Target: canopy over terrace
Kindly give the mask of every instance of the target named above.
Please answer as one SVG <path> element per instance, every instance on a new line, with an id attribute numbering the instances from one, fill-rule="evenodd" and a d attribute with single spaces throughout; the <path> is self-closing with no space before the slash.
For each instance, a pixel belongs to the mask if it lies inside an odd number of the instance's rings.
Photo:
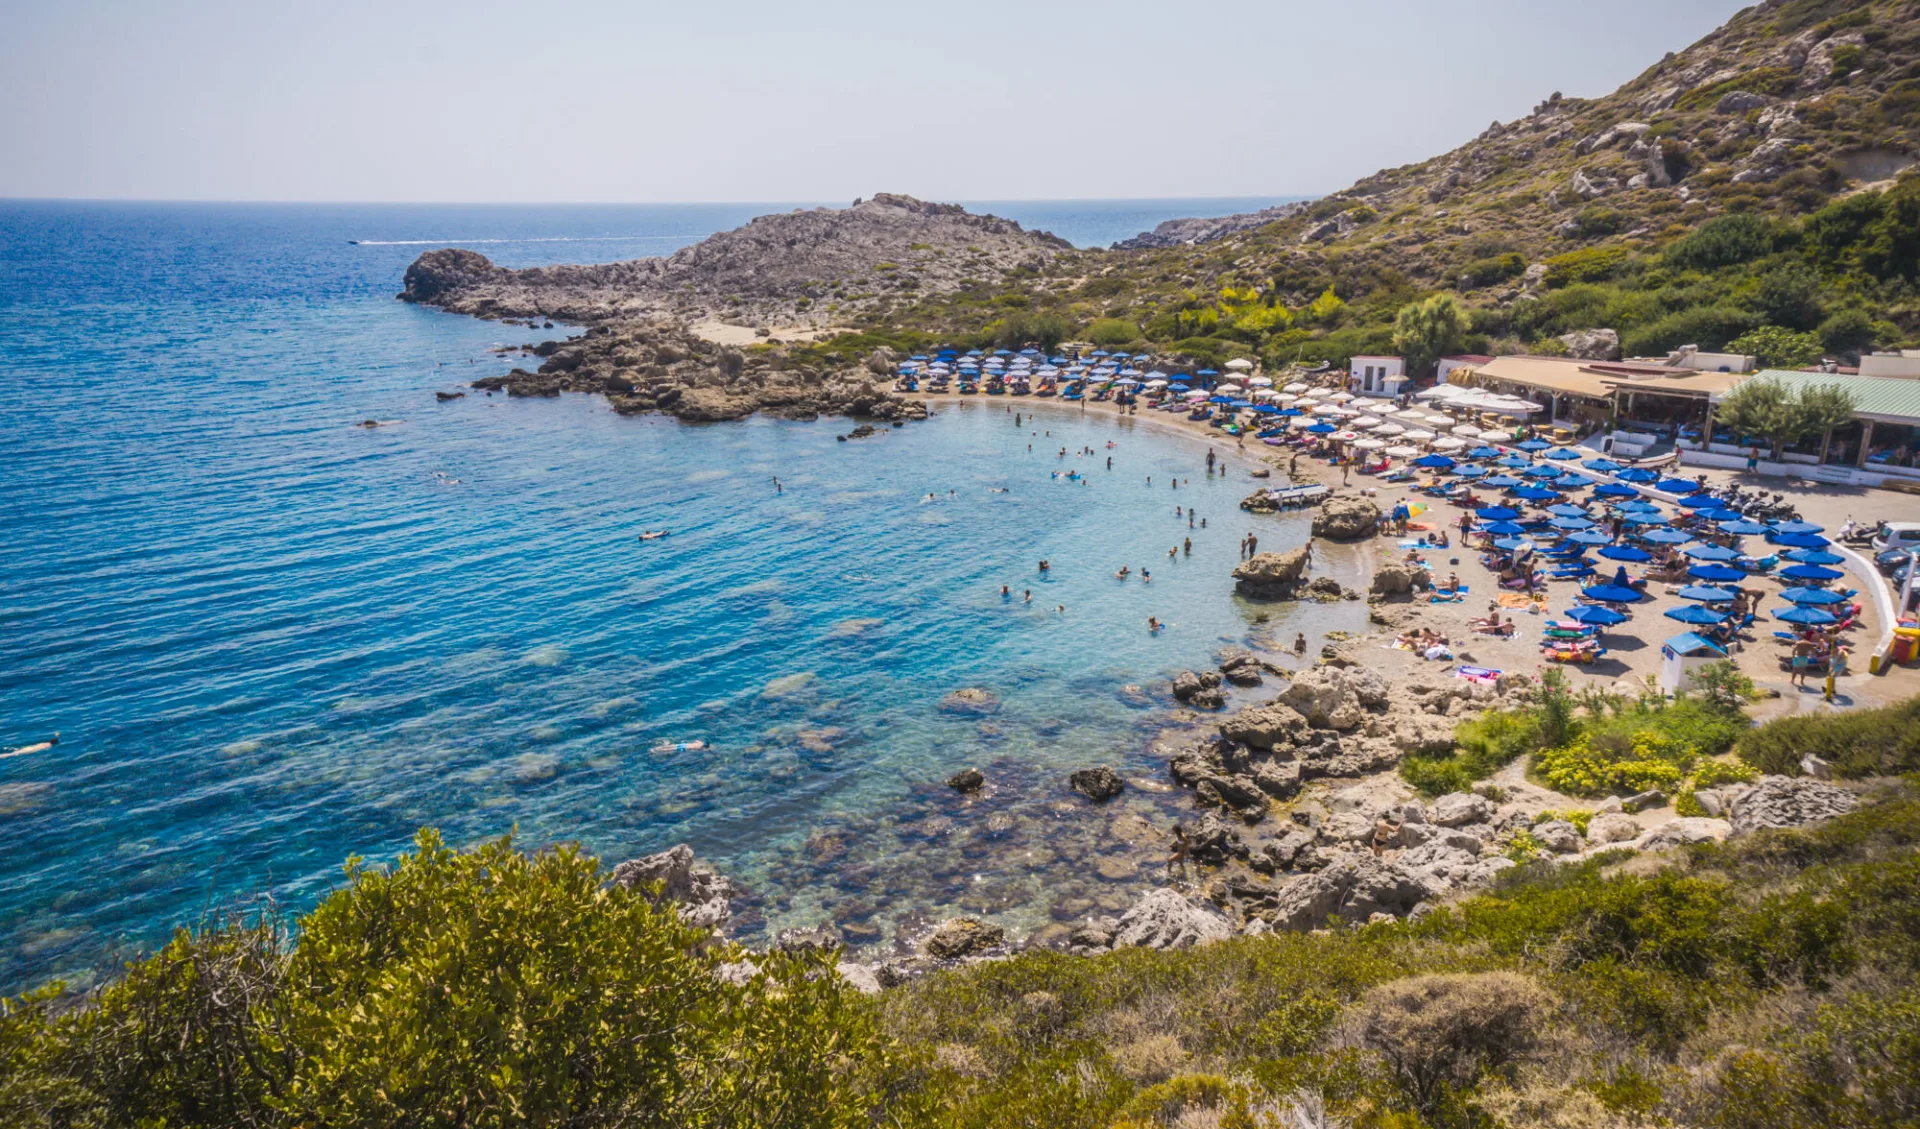
<path id="1" fill-rule="evenodd" d="M 1552 419 L 1591 425 L 1605 419 L 1611 411 L 1612 390 L 1586 362 L 1565 358 L 1530 356 L 1499 356 L 1483 364 L 1456 369 L 1447 376 L 1452 385 L 1464 386 L 1518 398 L 1535 404 Z"/>
<path id="2" fill-rule="evenodd" d="M 1541 411 L 1542 407 L 1523 398 L 1499 394 L 1484 390 L 1449 384 L 1436 386 L 1416 393 L 1415 398 L 1432 405 L 1454 410 L 1495 413 L 1523 418 Z"/>

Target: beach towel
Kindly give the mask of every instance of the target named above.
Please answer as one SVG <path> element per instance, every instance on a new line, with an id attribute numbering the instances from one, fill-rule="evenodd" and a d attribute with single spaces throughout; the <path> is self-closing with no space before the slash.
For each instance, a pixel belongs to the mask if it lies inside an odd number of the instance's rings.
<path id="1" fill-rule="evenodd" d="M 1517 593 L 1503 593 L 1497 598 L 1500 606 L 1510 608 L 1522 608 L 1530 606 L 1533 601 L 1530 597 Z"/>
<path id="2" fill-rule="evenodd" d="M 1483 668 L 1475 666 L 1462 665 L 1456 669 L 1455 675 L 1473 682 L 1490 683 L 1497 681 L 1502 672 L 1496 669 Z"/>

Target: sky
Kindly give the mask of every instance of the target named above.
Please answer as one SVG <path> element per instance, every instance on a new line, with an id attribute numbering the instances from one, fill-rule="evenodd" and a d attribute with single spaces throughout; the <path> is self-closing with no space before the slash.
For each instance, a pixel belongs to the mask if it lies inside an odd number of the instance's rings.
<path id="1" fill-rule="evenodd" d="M 939 4 L 869 0 L 549 0 L 536 4 L 470 0 L 0 0 L 0 197 L 324 201 L 569 202 L 838 201 L 889 190 L 942 200 L 1315 195 L 1458 146 L 1495 121 L 1521 117 L 1550 92 L 1599 96 L 1713 29 L 1741 6 L 1730 0 L 1375 0 L 1361 3 L 994 0 Z"/>

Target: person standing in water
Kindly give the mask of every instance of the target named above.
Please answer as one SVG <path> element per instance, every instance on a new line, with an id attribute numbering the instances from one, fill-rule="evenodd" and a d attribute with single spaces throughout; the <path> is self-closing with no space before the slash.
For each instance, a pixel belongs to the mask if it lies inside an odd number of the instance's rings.
<path id="1" fill-rule="evenodd" d="M 777 494 L 783 494 L 783 487 L 780 480 L 776 475 L 772 479 L 773 484 L 775 485 Z"/>
<path id="2" fill-rule="evenodd" d="M 1206 461 L 1207 471 L 1209 475 L 1213 473 L 1216 461 L 1216 454 L 1210 446 L 1206 456 Z"/>
<path id="3" fill-rule="evenodd" d="M 1249 560 L 1257 554 L 1257 537 L 1251 530 L 1247 537 L 1247 554 Z"/>
<path id="4" fill-rule="evenodd" d="M 1184 553 L 1189 556 L 1191 555 L 1192 544 L 1190 536 L 1189 538 L 1184 539 Z"/>

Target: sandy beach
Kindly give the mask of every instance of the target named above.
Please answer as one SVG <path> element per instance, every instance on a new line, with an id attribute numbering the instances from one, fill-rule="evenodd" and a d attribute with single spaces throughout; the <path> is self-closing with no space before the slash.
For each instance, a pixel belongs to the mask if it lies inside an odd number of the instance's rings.
<path id="1" fill-rule="evenodd" d="M 1429 503 L 1405 535 L 1390 534 L 1317 551 L 1316 570 L 1365 593 L 1377 568 L 1406 561 L 1403 543 L 1446 525 L 1452 547 L 1420 551 L 1437 581 L 1455 573 L 1469 591 L 1464 601 L 1429 603 L 1426 593 L 1375 602 L 1372 633 L 1345 642 L 1342 650 L 1393 679 L 1432 678 L 1442 665 L 1468 664 L 1537 677 L 1548 664 L 1541 656 L 1541 626 L 1575 606 L 1579 582 L 1550 581 L 1544 606 L 1509 593 L 1499 612 L 1519 625 L 1508 639 L 1472 632 L 1469 622 L 1485 617 L 1501 594 L 1494 572 L 1481 563 L 1481 549 L 1462 547 L 1457 529 L 1464 508 L 1420 494 L 1411 483 L 1384 483 L 1377 476 L 1351 475 L 1346 485 L 1325 458 L 1301 454 L 1296 480 L 1325 482 L 1339 495 L 1364 495 L 1388 513 L 1401 501 Z M 1014 412 L 1114 417 L 1203 443 L 1244 474 L 1262 465 L 1271 471 L 1268 479 L 1247 478 L 1248 490 L 1285 483 L 1295 449 L 1242 442 L 1182 413 L 1151 411 L 1128 413 L 1111 402 L 1067 402 L 1039 397 L 966 397 L 950 392 L 904 394 L 934 410 L 953 401 L 994 402 Z M 1597 662 L 1560 664 L 1577 685 L 1630 686 L 1636 692 L 1661 669 L 1661 643 L 1689 629 L 1663 613 L 1689 603 L 1675 594 L 1680 585 L 1653 582 L 1645 587 L 1646 598 L 1630 607 L 1631 619 L 1602 635 L 1607 653 Z M 1715 488 L 1732 482 L 1783 494 L 1806 520 L 1836 532 L 1849 518 L 1863 525 L 1912 518 L 1917 508 L 1912 497 L 1897 492 L 1687 468 L 1682 477 L 1704 476 Z M 1756 575 L 1741 585 L 1764 593 L 1761 616 L 1740 638 L 1728 656 L 1764 691 L 1778 692 L 1753 710 L 1757 718 L 1827 707 L 1819 677 L 1795 688 L 1783 661 L 1789 645 L 1772 634 L 1787 627 L 1770 613 L 1786 604 L 1775 595 L 1787 582 Z M 1918 688 L 1914 672 L 1897 666 L 1881 676 L 1867 673 L 1867 655 L 1888 628 L 1862 578 L 1850 570 L 1840 588 L 1860 588 L 1863 620 L 1843 636 L 1851 652 L 1849 672 L 1836 680 L 1835 706 L 1880 705 L 1909 696 Z M 1392 645 L 1399 634 L 1420 627 L 1448 638 L 1455 661 L 1429 661 Z M 1246 513 L 1247 527 L 1259 534 L 1274 518 Z M 1618 564 L 1601 559 L 1602 570 L 1586 583 L 1604 582 Z M 1293 655 L 1275 650 L 1271 661 L 1293 666 Z M 1297 548 L 1262 536 L 1262 549 Z M 1501 492 L 1482 489 L 1484 504 L 1494 504 Z M 1629 565 L 1628 572 L 1637 579 L 1641 566 Z"/>

